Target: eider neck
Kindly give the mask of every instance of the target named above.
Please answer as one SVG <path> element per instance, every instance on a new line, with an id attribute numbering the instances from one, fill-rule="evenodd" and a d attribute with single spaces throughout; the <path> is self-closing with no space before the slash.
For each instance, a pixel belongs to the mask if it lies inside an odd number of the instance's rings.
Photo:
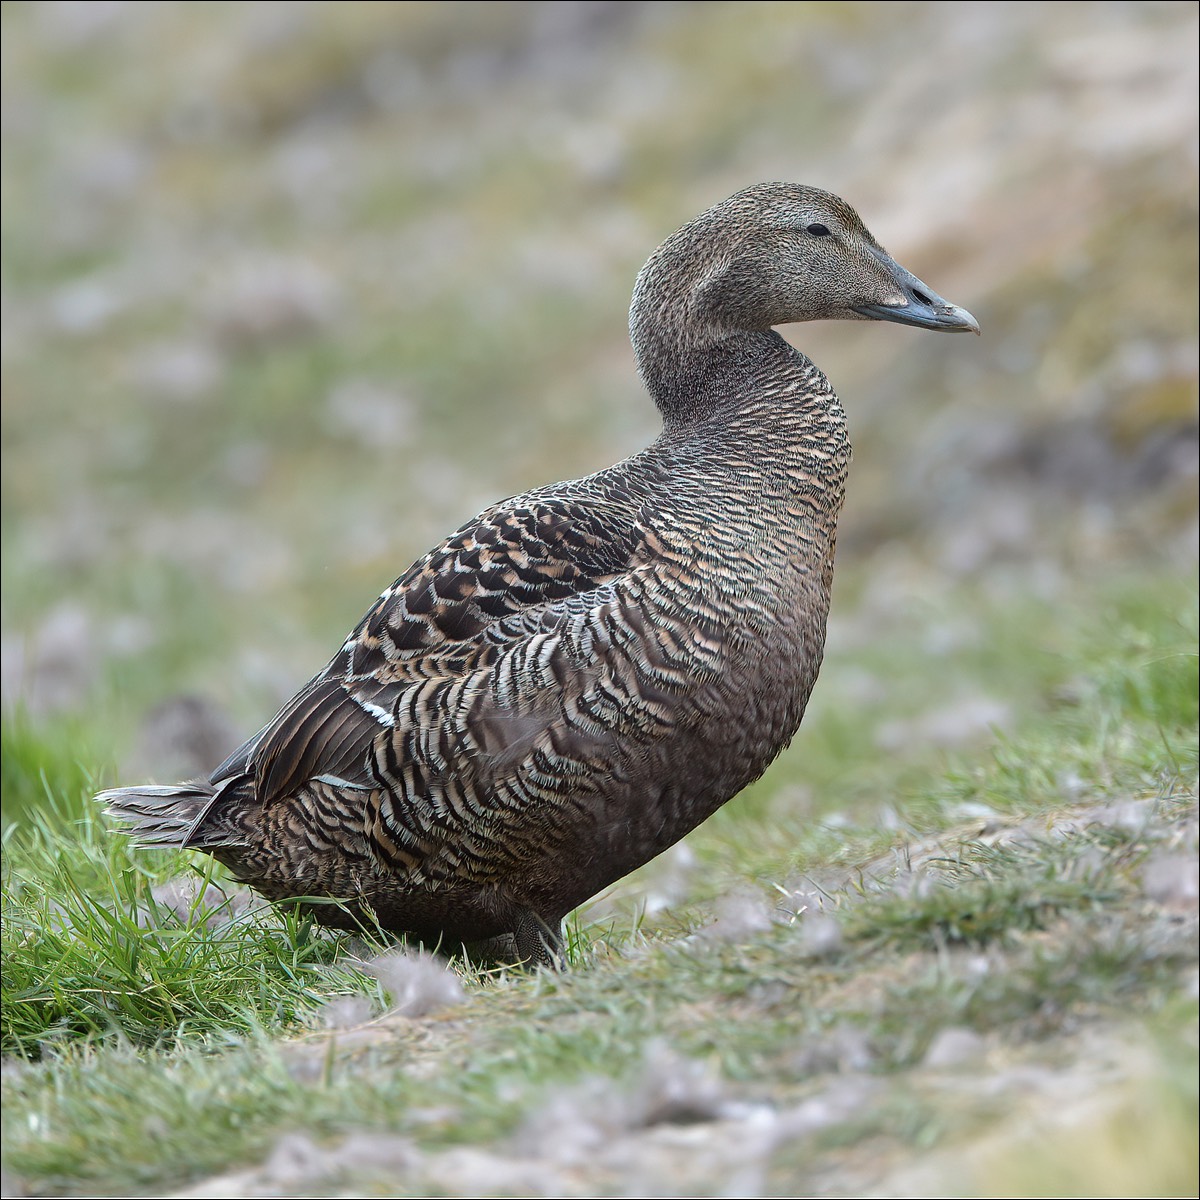
<path id="1" fill-rule="evenodd" d="M 662 415 L 668 432 L 675 426 L 693 427 L 720 418 L 719 409 L 735 402 L 742 404 L 786 374 L 799 370 L 806 361 L 770 327 L 773 322 L 756 306 L 733 301 L 725 287 L 731 254 L 711 229 L 711 214 L 704 215 L 668 239 L 654 253 L 638 275 L 629 314 L 629 330 L 639 372 Z"/>
<path id="2" fill-rule="evenodd" d="M 690 347 L 673 346 L 662 340 L 636 345 L 639 372 L 662 415 L 665 433 L 669 436 L 751 419 L 766 419 L 765 409 L 774 409 L 781 391 L 789 382 L 798 381 L 812 369 L 812 364 L 773 329 L 768 331 L 731 333 L 710 344 Z"/>

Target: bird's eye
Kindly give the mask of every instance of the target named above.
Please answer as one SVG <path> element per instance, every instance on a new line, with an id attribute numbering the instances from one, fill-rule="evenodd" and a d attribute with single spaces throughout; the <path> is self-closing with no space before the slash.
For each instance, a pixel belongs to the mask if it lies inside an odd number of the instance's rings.
<path id="1" fill-rule="evenodd" d="M 817 237 L 823 237 L 830 236 L 830 231 L 828 227 L 823 224 L 817 223 L 807 225 L 806 230 L 810 235 Z"/>

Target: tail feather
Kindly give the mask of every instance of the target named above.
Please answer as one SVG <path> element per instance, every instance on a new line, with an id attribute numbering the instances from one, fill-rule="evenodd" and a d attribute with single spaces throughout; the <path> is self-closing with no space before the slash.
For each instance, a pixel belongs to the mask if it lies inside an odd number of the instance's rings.
<path id="1" fill-rule="evenodd" d="M 205 820 L 224 789 L 204 782 L 174 785 L 145 785 L 104 790 L 95 799 L 106 806 L 106 812 L 117 820 L 131 827 L 128 831 L 138 845 L 210 848 L 231 843 L 231 829 L 205 828 Z"/>

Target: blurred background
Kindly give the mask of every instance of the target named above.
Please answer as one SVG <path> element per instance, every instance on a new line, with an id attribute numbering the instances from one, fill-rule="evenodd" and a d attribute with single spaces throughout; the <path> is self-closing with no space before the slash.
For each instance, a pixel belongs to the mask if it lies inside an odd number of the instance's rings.
<path id="1" fill-rule="evenodd" d="M 968 595 L 1077 597 L 1114 576 L 1195 576 L 1197 548 L 1197 7 L 1190 3 L 354 3 L 134 3 L 92 1 L 3 4 L 3 683 L 5 704 L 41 723 L 77 723 L 125 781 L 206 771 L 322 664 L 375 595 L 428 546 L 488 502 L 539 483 L 590 472 L 640 448 L 657 434 L 657 414 L 636 377 L 624 319 L 635 273 L 657 243 L 700 210 L 754 181 L 812 183 L 845 196 L 899 261 L 981 320 L 983 339 L 942 338 L 881 324 L 792 326 L 783 332 L 827 372 L 848 411 L 856 454 L 843 521 L 829 670 L 813 705 L 870 699 L 870 680 L 842 673 L 832 650 L 859 643 L 912 603 L 944 603 L 956 615 L 924 625 L 931 654 L 972 636 Z M 970 730 L 1004 725 L 1005 707 L 982 692 L 955 697 L 954 716 Z M 911 730 L 879 728 L 876 745 L 902 744 Z M 952 723 L 922 736 L 963 737 Z"/>

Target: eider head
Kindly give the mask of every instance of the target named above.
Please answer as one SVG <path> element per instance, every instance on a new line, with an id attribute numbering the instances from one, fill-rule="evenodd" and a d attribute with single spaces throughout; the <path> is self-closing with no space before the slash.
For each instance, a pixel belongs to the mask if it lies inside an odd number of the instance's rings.
<path id="1" fill-rule="evenodd" d="M 648 365 L 647 358 L 705 348 L 738 333 L 765 331 L 776 325 L 823 319 L 886 320 L 931 330 L 980 332 L 977 321 L 968 311 L 947 301 L 891 258 L 870 233 L 852 207 L 832 193 L 795 184 L 767 183 L 751 187 L 712 207 L 667 239 L 655 252 L 639 274 L 630 313 L 630 332 L 641 365 Z"/>

